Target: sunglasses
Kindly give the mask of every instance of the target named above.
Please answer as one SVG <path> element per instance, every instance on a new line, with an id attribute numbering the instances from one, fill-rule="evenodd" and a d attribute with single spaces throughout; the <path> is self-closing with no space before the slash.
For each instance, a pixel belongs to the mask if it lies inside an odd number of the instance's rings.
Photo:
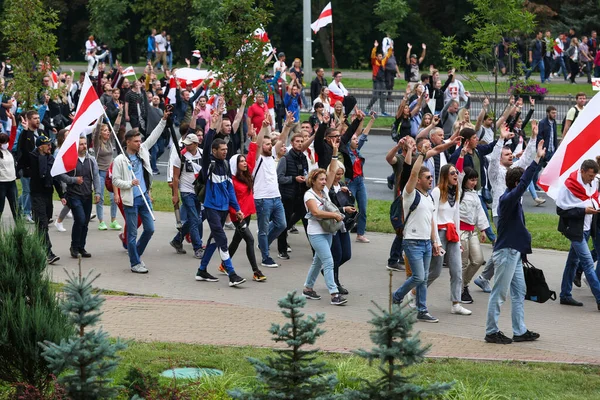
<path id="1" fill-rule="evenodd" d="M 339 138 L 342 136 L 340 135 L 331 135 L 326 137 L 330 138 Z"/>
<path id="2" fill-rule="evenodd" d="M 428 180 L 432 180 L 432 175 L 428 175 L 428 176 L 423 177 Z"/>
<path id="3" fill-rule="evenodd" d="M 453 176 L 458 174 L 458 172 L 456 171 L 451 171 L 450 170 L 449 175 Z"/>

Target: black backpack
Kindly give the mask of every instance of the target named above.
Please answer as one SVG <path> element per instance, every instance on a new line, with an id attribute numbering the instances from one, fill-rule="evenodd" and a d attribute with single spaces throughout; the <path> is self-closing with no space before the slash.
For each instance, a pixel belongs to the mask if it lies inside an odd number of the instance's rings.
<path id="1" fill-rule="evenodd" d="M 525 299 L 540 303 L 544 303 L 549 299 L 556 301 L 556 292 L 550 290 L 546 281 L 543 271 L 535 267 L 527 261 L 524 261 L 523 266 L 523 270 L 526 286 L 526 292 Z"/>
<path id="2" fill-rule="evenodd" d="M 572 107 L 576 109 L 575 110 L 574 118 L 573 118 L 571 126 L 575 121 L 579 114 L 579 109 L 576 107 Z M 561 134 L 565 135 L 564 134 L 566 119 L 566 115 L 563 119 L 562 123 Z"/>
<path id="3" fill-rule="evenodd" d="M 398 195 L 392 203 L 390 207 L 390 219 L 391 223 L 397 234 L 401 234 L 406 222 L 410 216 L 413 211 L 417 208 L 419 204 L 421 199 L 421 195 L 419 191 L 416 191 L 415 198 L 409 209 L 409 211 L 405 219 L 403 213 L 403 201 L 402 194 Z"/>
<path id="4" fill-rule="evenodd" d="M 206 185 L 207 181 L 211 179 L 212 173 L 215 167 L 216 162 L 215 160 L 211 160 L 209 168 L 206 177 L 206 181 L 202 172 L 200 173 L 193 183 L 195 193 L 198 199 L 203 204 L 205 200 L 206 190 Z M 225 159 L 225 164 L 227 168 L 227 174 L 231 179 L 231 174 L 229 164 Z"/>

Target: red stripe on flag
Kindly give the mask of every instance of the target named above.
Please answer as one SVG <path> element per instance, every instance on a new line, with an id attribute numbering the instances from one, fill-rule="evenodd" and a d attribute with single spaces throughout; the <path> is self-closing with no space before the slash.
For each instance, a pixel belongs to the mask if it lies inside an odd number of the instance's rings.
<path id="1" fill-rule="evenodd" d="M 78 155 L 78 145 L 79 141 L 75 142 L 65 152 L 62 157 L 63 164 L 66 171 L 70 171 L 75 169 L 77 165 Z"/>
<path id="2" fill-rule="evenodd" d="M 90 87 L 85 96 L 85 97 L 81 103 L 71 124 L 71 126 L 75 126 L 76 122 L 80 116 L 84 114 L 87 110 L 94 102 L 99 100 L 98 96 L 94 89 Z"/>
<path id="3" fill-rule="evenodd" d="M 318 19 L 322 19 L 326 17 L 332 16 L 332 9 L 326 9 L 328 10 L 324 10 L 320 15 Z"/>
<path id="4" fill-rule="evenodd" d="M 560 175 L 569 169 L 593 146 L 600 140 L 600 114 L 586 126 L 566 147 L 563 162 L 561 166 Z"/>

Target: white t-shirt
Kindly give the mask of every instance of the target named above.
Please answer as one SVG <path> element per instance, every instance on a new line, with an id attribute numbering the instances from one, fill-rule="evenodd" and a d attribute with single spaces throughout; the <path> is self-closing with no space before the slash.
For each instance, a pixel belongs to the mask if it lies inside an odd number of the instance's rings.
<path id="1" fill-rule="evenodd" d="M 258 159 L 253 173 L 254 177 L 254 199 L 264 199 L 277 198 L 281 197 L 279 190 L 279 188 L 276 169 L 277 165 L 274 157 L 270 156 L 268 157 L 260 155 Z"/>
<path id="2" fill-rule="evenodd" d="M 310 212 L 306 204 L 308 200 L 315 200 L 317 204 L 318 210 L 323 210 L 323 204 L 319 198 L 324 198 L 329 200 L 328 189 L 325 187 L 324 191 L 322 196 L 315 193 L 313 189 L 309 189 L 304 195 L 304 202 L 307 212 Z M 316 217 L 312 217 L 308 219 L 307 234 L 311 235 L 322 234 L 328 234 L 322 228 L 319 221 Z"/>
<path id="3" fill-rule="evenodd" d="M 273 75 L 276 75 L 277 71 L 277 69 L 280 69 L 284 71 L 282 72 L 281 73 L 280 78 L 286 81 L 287 81 L 287 70 L 284 70 L 282 69 L 286 67 L 286 66 L 285 62 L 281 61 L 276 61 L 273 66 Z"/>
<path id="4" fill-rule="evenodd" d="M 430 195 L 425 195 L 420 193 L 421 198 L 418 206 L 411 214 L 408 220 L 405 219 L 409 212 L 411 206 L 414 201 L 416 195 L 417 189 L 414 189 L 412 193 L 403 192 L 403 207 L 405 220 L 404 233 L 404 239 L 423 240 L 427 240 L 431 239 L 432 225 L 432 221 L 436 207 Z"/>
<path id="5" fill-rule="evenodd" d="M 183 193 L 194 193 L 194 181 L 200 172 L 201 168 L 202 153 L 199 148 L 194 156 L 189 152 L 186 151 L 183 155 L 184 161 L 183 166 L 176 151 L 172 151 L 170 155 L 171 158 L 170 163 L 171 166 L 181 168 L 179 179 L 179 190 Z"/>
<path id="6" fill-rule="evenodd" d="M 488 128 L 484 126 L 481 126 L 480 131 L 477 133 L 480 138 L 480 141 L 484 141 L 489 144 L 493 142 L 494 140 L 494 132 L 492 128 Z"/>
<path id="7" fill-rule="evenodd" d="M 156 51 L 159 52 L 165 52 L 166 50 L 166 46 L 165 48 L 166 41 L 161 34 L 156 34 L 155 37 Z"/>

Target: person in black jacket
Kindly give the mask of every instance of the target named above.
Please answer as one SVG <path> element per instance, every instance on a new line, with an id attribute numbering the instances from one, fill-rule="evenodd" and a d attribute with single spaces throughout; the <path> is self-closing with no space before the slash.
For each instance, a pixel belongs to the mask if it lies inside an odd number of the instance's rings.
<path id="1" fill-rule="evenodd" d="M 48 233 L 49 220 L 53 214 L 53 205 L 52 201 L 53 187 L 57 192 L 63 205 L 66 205 L 66 200 L 59 179 L 51 176 L 51 170 L 54 162 L 54 158 L 51 154 L 51 140 L 45 136 L 41 135 L 36 140 L 36 149 L 29 153 L 25 166 L 28 170 L 30 175 L 30 181 L 31 197 L 33 216 L 38 232 L 44 239 L 47 250 L 47 258 L 48 264 L 52 264 L 61 259 L 52 252 L 52 245 Z"/>
<path id="2" fill-rule="evenodd" d="M 570 240 L 571 244 L 564 271 L 561 285 L 560 304 L 575 306 L 583 306 L 583 304 L 572 297 L 571 293 L 573 281 L 578 267 L 582 269 L 586 276 L 590 288 L 596 300 L 598 309 L 600 312 L 600 284 L 597 273 L 594 269 L 594 262 L 587 243 L 591 232 L 595 232 L 597 220 L 593 216 L 599 214 L 598 191 L 597 182 L 595 178 L 600 168 L 595 160 L 585 160 L 582 164 L 580 170 L 572 172 L 561 187 L 556 202 L 559 218 L 558 231 Z"/>
<path id="3" fill-rule="evenodd" d="M 19 207 L 29 223 L 33 223 L 31 216 L 30 177 L 30 153 L 36 149 L 36 138 L 44 133 L 39 131 L 40 121 L 39 115 L 37 111 L 28 111 L 25 115 L 25 119 L 22 118 L 22 123 L 24 128 L 20 135 L 16 146 L 17 150 L 15 159 L 17 163 L 16 169 L 17 173 L 20 177 L 22 188 L 22 194 L 19 200 Z"/>
<path id="4" fill-rule="evenodd" d="M 322 87 L 328 87 L 327 81 L 324 77 L 324 69 L 319 67 L 316 71 L 316 77 L 311 83 L 311 104 L 320 95 Z"/>

